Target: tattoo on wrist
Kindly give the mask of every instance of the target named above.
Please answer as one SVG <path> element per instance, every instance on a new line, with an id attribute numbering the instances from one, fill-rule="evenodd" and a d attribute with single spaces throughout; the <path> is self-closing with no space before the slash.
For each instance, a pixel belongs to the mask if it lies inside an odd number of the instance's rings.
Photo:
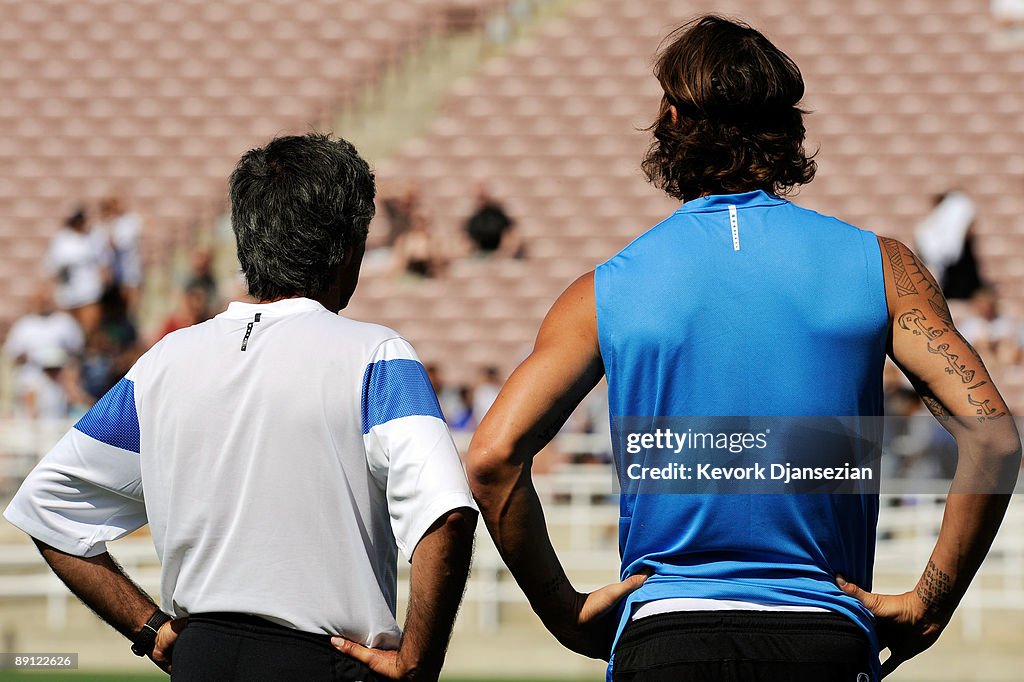
<path id="1" fill-rule="evenodd" d="M 953 589 L 951 576 L 937 567 L 933 561 L 929 561 L 924 573 L 916 588 L 916 594 L 925 606 L 925 617 L 946 619 L 950 614 L 953 605 Z"/>

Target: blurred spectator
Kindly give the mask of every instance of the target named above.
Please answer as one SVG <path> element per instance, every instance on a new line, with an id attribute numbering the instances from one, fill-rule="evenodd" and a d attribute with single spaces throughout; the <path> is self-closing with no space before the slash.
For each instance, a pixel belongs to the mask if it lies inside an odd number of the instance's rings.
<path id="1" fill-rule="evenodd" d="M 67 381 L 65 366 L 70 361 L 67 354 L 60 346 L 40 347 L 35 349 L 36 363 L 23 366 L 15 382 L 16 412 L 18 416 L 33 419 L 57 419 L 69 417 L 70 412 L 70 401 L 66 387 Z"/>
<path id="2" fill-rule="evenodd" d="M 458 404 L 456 408 L 452 413 L 448 423 L 449 427 L 454 431 L 474 431 L 479 421 L 474 411 L 474 390 L 469 385 L 461 385 L 458 389 Z"/>
<path id="3" fill-rule="evenodd" d="M 445 383 L 440 367 L 435 363 L 425 363 L 424 367 L 430 382 L 438 399 L 443 415 L 450 425 L 450 418 L 461 412 L 463 405 L 459 390 Z"/>
<path id="4" fill-rule="evenodd" d="M 422 214 L 415 214 L 412 219 L 409 229 L 396 240 L 393 252 L 396 265 L 401 272 L 421 277 L 436 277 L 442 273 L 447 264 L 447 258 L 442 247 L 430 230 L 427 219 Z"/>
<path id="5" fill-rule="evenodd" d="M 499 252 L 518 258 L 523 257 L 523 246 L 519 235 L 514 226 L 514 221 L 510 218 L 501 204 L 491 197 L 486 185 L 482 183 L 477 186 L 476 196 L 477 204 L 475 211 L 466 221 L 465 231 L 477 253 L 487 255 Z"/>
<path id="6" fill-rule="evenodd" d="M 976 206 L 972 199 L 963 192 L 953 191 L 936 196 L 934 209 L 916 228 L 915 234 L 918 251 L 925 264 L 942 286 L 947 299 L 967 299 L 982 285 L 974 252 L 972 229 L 976 216 Z"/>
<path id="7" fill-rule="evenodd" d="M 55 299 L 58 307 L 71 313 L 75 318 L 86 335 L 95 330 L 100 320 L 100 309 L 99 302 L 108 279 L 107 264 L 110 258 L 102 240 L 97 240 L 90 230 L 89 221 L 84 209 L 79 209 L 68 218 L 65 225 L 52 239 L 47 257 L 47 268 L 56 280 Z"/>
<path id="8" fill-rule="evenodd" d="M 159 339 L 174 331 L 188 327 L 206 321 L 214 315 L 211 310 L 206 288 L 199 284 L 195 284 L 185 289 L 181 297 L 178 308 L 166 319 L 159 335 Z"/>
<path id="9" fill-rule="evenodd" d="M 99 238 L 105 239 L 110 250 L 111 285 L 120 289 L 130 311 L 134 311 L 137 306 L 142 277 L 141 255 L 139 249 L 139 240 L 142 228 L 141 220 L 137 214 L 128 212 L 121 197 L 114 195 L 103 198 L 99 205 L 99 220 L 95 230 Z"/>
<path id="10" fill-rule="evenodd" d="M 1024 27 L 1024 0 L 990 0 L 990 8 L 993 18 L 1001 25 L 1007 27 Z"/>
<path id="11" fill-rule="evenodd" d="M 93 333 L 87 337 L 86 343 L 81 363 L 79 382 L 82 388 L 92 399 L 97 400 L 116 384 L 119 379 L 117 375 L 115 359 L 117 352 L 116 345 L 110 337 L 102 333 Z"/>
<path id="12" fill-rule="evenodd" d="M 213 251 L 208 248 L 197 248 L 192 252 L 191 270 L 185 284 L 185 291 L 197 287 L 201 288 L 205 291 L 208 307 L 212 310 L 219 310 L 221 306 L 218 284 L 213 273 Z"/>
<path id="13" fill-rule="evenodd" d="M 40 352 L 48 352 L 55 347 L 72 356 L 80 355 L 84 346 L 84 337 L 78 324 L 72 316 L 55 308 L 51 284 L 46 283 L 40 286 L 32 297 L 30 312 L 20 318 L 12 325 L 4 345 L 4 353 L 16 364 L 22 367 L 33 366 L 37 369 L 41 367 Z"/>
<path id="14" fill-rule="evenodd" d="M 498 368 L 494 366 L 487 366 L 481 370 L 481 379 L 472 392 L 472 412 L 477 422 L 481 421 L 497 397 L 502 385 L 501 379 Z"/>
<path id="15" fill-rule="evenodd" d="M 94 401 L 102 396 L 122 377 L 141 354 L 142 348 L 136 326 L 129 315 L 126 300 L 119 289 L 111 287 L 101 301 L 101 321 L 96 330 L 87 336 L 80 367 L 75 368 L 76 380 L 89 401 Z"/>
<path id="16" fill-rule="evenodd" d="M 420 213 L 418 184 L 410 183 L 402 194 L 389 196 L 382 199 L 382 205 L 388 220 L 388 229 L 385 246 L 394 246 L 399 238 L 411 229 L 414 217 Z"/>
<path id="17" fill-rule="evenodd" d="M 883 439 L 883 448 L 892 459 L 882 461 L 884 477 L 898 477 L 910 479 L 932 479 L 953 476 L 956 468 L 957 454 L 955 443 L 950 436 L 927 410 L 914 390 L 910 388 L 898 388 L 887 394 L 885 411 L 888 417 Z"/>
<path id="18" fill-rule="evenodd" d="M 970 302 L 970 312 L 959 320 L 958 327 L 961 333 L 985 359 L 992 358 L 1001 363 L 1014 364 L 1020 360 L 1021 354 L 1020 339 L 1021 325 L 1011 317 L 1000 313 L 998 300 L 995 291 L 987 287 L 982 287 L 976 291 Z"/>

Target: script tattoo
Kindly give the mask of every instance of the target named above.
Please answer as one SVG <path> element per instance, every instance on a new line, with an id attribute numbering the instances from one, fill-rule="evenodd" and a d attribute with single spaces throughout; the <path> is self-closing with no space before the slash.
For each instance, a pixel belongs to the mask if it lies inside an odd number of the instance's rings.
<path id="1" fill-rule="evenodd" d="M 947 374 L 955 374 L 959 375 L 963 383 L 968 384 L 973 382 L 976 372 L 974 369 L 968 369 L 966 364 L 959 362 L 959 355 L 950 351 L 950 347 L 948 343 L 943 343 L 933 347 L 930 343 L 927 347 L 929 352 L 942 356 L 947 362 L 949 366 L 945 370 Z"/>
<path id="2" fill-rule="evenodd" d="M 937 616 L 941 617 L 949 615 L 949 607 L 953 606 L 952 601 L 952 580 L 950 576 L 937 567 L 933 561 L 929 561 L 924 573 L 916 589 L 916 593 L 924 605 L 928 616 Z"/>
<path id="3" fill-rule="evenodd" d="M 883 237 L 881 239 L 885 249 L 893 275 L 895 285 L 899 296 L 917 294 L 918 292 L 905 266 L 899 243 L 897 241 Z"/>
<path id="4" fill-rule="evenodd" d="M 939 338 L 945 333 L 946 329 L 937 329 L 925 324 L 927 319 L 919 308 L 913 308 L 911 311 L 904 313 L 898 318 L 898 324 L 905 330 L 910 331 L 915 335 L 924 335 L 927 339 L 932 340 Z"/>
<path id="5" fill-rule="evenodd" d="M 951 415 L 939 401 L 930 395 L 922 395 L 921 400 L 929 410 L 940 422 L 944 423 L 948 421 Z"/>
<path id="6" fill-rule="evenodd" d="M 943 358 L 948 366 L 943 369 L 949 375 L 956 375 L 967 388 L 967 401 L 973 408 L 979 422 L 1004 417 L 1007 413 L 991 405 L 992 398 L 981 399 L 970 393 L 988 384 L 987 380 L 974 381 L 980 370 L 984 377 L 985 367 L 979 354 L 955 327 L 947 304 L 940 288 L 932 276 L 911 251 L 895 240 L 883 237 L 880 240 L 889 262 L 898 296 L 924 294 L 928 299 L 928 306 L 941 324 L 932 326 L 921 308 L 915 307 L 901 314 L 896 321 L 899 327 L 915 336 L 923 336 L 928 351 Z M 952 413 L 931 393 L 921 393 L 923 402 L 939 421 L 947 423 Z M 950 341 L 961 344 L 964 350 L 953 350 Z M 973 358 L 972 367 L 967 364 Z"/>
<path id="7" fill-rule="evenodd" d="M 975 400 L 969 393 L 968 398 L 968 402 L 977 408 L 976 412 L 979 422 L 983 422 L 989 419 L 996 419 L 1005 416 L 1006 412 L 1001 412 L 997 409 L 990 406 L 991 399 L 980 400 L 982 401 Z"/>

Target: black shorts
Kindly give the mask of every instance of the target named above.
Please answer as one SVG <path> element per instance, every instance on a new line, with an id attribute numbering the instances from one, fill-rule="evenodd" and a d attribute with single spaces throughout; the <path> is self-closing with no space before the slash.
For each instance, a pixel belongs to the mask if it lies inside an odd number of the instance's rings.
<path id="1" fill-rule="evenodd" d="M 171 679 L 175 682 L 288 681 L 375 682 L 381 679 L 362 663 L 336 650 L 330 642 L 330 636 L 294 630 L 254 616 L 225 613 L 193 614 L 175 644 L 172 657 L 173 669 Z"/>
<path id="2" fill-rule="evenodd" d="M 613 679 L 617 682 L 868 682 L 873 680 L 870 664 L 871 648 L 867 635 L 851 620 L 837 613 L 761 611 L 687 611 L 654 615 L 629 623 L 615 648 Z"/>

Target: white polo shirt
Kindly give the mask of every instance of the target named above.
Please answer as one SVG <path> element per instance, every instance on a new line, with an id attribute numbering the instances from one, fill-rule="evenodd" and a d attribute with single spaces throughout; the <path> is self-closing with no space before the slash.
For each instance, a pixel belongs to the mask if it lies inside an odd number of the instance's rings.
<path id="1" fill-rule="evenodd" d="M 149 523 L 162 565 L 162 607 L 176 616 L 221 611 L 255 614 L 303 631 L 341 634 L 373 647 L 397 648 L 401 632 L 395 620 L 397 548 L 409 559 L 422 535 L 442 514 L 460 507 L 475 508 L 461 463 L 424 370 L 412 347 L 391 329 L 338 317 L 313 300 L 297 298 L 262 305 L 235 303 L 212 320 L 168 335 L 147 352 L 115 387 L 97 403 L 33 470 L 5 512 L 6 519 L 27 533 L 63 551 L 86 557 L 104 552 L 106 543 Z"/>

